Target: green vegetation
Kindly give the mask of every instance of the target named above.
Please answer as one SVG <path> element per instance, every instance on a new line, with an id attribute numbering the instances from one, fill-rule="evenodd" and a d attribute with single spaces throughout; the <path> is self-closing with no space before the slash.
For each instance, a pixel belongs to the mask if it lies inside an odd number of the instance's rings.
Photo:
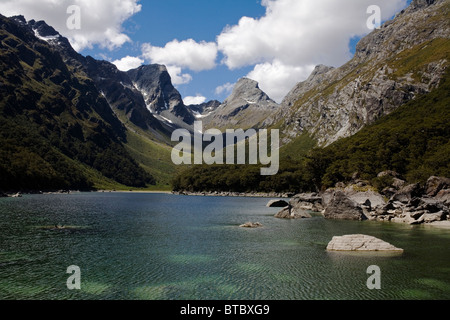
<path id="1" fill-rule="evenodd" d="M 127 133 L 127 142 L 125 146 L 130 155 L 135 159 L 139 165 L 155 178 L 155 186 L 147 186 L 148 190 L 168 191 L 172 189 L 171 181 L 178 169 L 173 163 L 171 159 L 171 155 L 172 147 L 149 139 L 146 136 L 143 132 L 128 130 Z"/>
<path id="2" fill-rule="evenodd" d="M 96 186 L 114 185 L 132 187 L 145 187 L 156 182 L 130 155 L 124 146 L 126 139 L 126 130 L 96 89 L 92 81 L 81 72 L 75 73 L 70 72 L 60 55 L 46 44 L 30 37 L 28 31 L 5 18 L 0 16 L 1 27 L 0 32 L 0 190 L 91 189 Z"/>
<path id="3" fill-rule="evenodd" d="M 388 116 L 383 117 L 373 124 L 364 128 L 354 136 L 340 140 L 325 148 L 310 148 L 314 146 L 314 140 L 307 135 L 303 135 L 281 149 L 280 171 L 277 175 L 265 177 L 259 175 L 259 168 L 255 166 L 194 166 L 188 168 L 174 179 L 174 190 L 205 191 L 223 191 L 298 192 L 315 191 L 334 186 L 338 181 L 349 181 L 354 173 L 358 172 L 363 179 L 371 180 L 378 189 L 390 182 L 376 177 L 380 171 L 392 170 L 397 172 L 410 182 L 424 182 L 430 175 L 450 176 L 450 70 L 448 70 L 439 87 L 430 93 L 425 94 L 402 106 Z"/>

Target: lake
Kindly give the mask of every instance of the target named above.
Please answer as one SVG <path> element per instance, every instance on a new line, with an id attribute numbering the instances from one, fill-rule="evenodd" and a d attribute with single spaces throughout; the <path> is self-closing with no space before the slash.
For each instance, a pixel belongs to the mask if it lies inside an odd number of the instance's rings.
<path id="1" fill-rule="evenodd" d="M 269 199 L 258 198 L 198 197 L 143 193 L 75 193 L 71 194 L 25 195 L 21 198 L 0 198 L 0 300 L 39 299 L 63 300 L 67 299 L 176 300 L 372 300 L 448 299 L 450 295 L 450 231 L 427 226 L 412 226 L 392 223 L 325 220 L 319 213 L 309 219 L 295 220 L 284 220 L 273 218 L 279 209 L 265 207 Z M 372 235 L 405 250 L 403 254 L 363 253 L 334 253 L 326 251 L 326 246 L 333 236 L 354 233 Z M 68 277 L 67 268 L 74 265 L 81 269 L 81 290 L 68 290 L 66 283 Z M 381 271 L 379 291 L 367 288 L 368 266 L 377 265 Z M 248 221 L 260 222 L 264 227 L 256 229 L 245 229 L 238 226 Z M 54 225 L 64 225 L 66 229 L 57 229 Z"/>

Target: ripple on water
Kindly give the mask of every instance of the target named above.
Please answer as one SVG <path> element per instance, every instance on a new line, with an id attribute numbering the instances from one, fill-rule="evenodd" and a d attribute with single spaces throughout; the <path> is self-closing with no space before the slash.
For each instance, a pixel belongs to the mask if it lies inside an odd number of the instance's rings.
<path id="1" fill-rule="evenodd" d="M 293 299 L 446 299 L 450 293 L 448 247 L 443 244 L 450 234 L 443 231 L 390 224 L 327 221 L 320 217 L 297 221 L 286 221 L 273 218 L 276 210 L 265 208 L 266 199 L 215 198 L 176 197 L 171 195 L 115 194 L 77 194 L 73 195 L 31 196 L 0 206 L 0 298 L 23 299 L 118 299 L 185 299 L 189 300 L 210 299 L 238 300 L 243 299 Z M 360 233 L 376 236 L 405 249 L 405 254 L 399 256 L 336 254 L 326 252 L 326 246 L 333 235 Z M 65 287 L 67 265 L 80 265 L 82 272 L 82 293 L 69 292 Z M 368 277 L 366 270 L 369 265 L 378 265 L 381 269 L 382 290 L 369 290 L 366 285 Z M 258 221 L 265 227 L 248 231 L 237 226 L 248 221 Z M 72 226 L 75 231 L 53 232 L 54 223 Z"/>

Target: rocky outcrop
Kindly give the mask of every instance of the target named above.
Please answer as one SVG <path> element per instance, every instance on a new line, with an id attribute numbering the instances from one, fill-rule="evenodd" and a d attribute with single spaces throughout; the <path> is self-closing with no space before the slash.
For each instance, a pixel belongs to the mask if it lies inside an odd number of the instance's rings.
<path id="1" fill-rule="evenodd" d="M 291 198 L 288 204 L 279 212 L 275 216 L 276 218 L 287 219 L 297 219 L 310 218 L 313 216 L 307 211 L 321 211 L 321 197 L 317 194 L 298 194 Z"/>
<path id="2" fill-rule="evenodd" d="M 399 178 L 393 178 L 392 184 L 379 193 L 371 186 L 367 185 L 362 188 L 356 185 L 351 184 L 347 186 L 343 183 L 338 184 L 340 187 L 326 190 L 322 195 L 322 205 L 325 209 L 323 212 L 325 218 L 332 219 L 362 220 L 381 221 L 388 221 L 411 224 L 411 225 L 427 223 L 428 224 L 450 220 L 450 189 L 439 189 L 446 187 L 447 178 L 443 177 L 431 177 L 423 188 L 420 184 L 412 184 L 398 183 Z M 391 172 L 378 174 L 378 178 L 388 175 L 392 178 L 399 175 Z M 438 193 L 434 196 L 429 196 L 436 193 Z M 385 197 L 390 194 L 390 198 Z"/>
<path id="3" fill-rule="evenodd" d="M 326 207 L 323 214 L 326 219 L 349 220 L 366 220 L 367 218 L 364 214 L 362 207 L 356 202 L 350 199 L 345 193 L 341 191 L 336 191 L 333 195 L 330 201 Z"/>
<path id="4" fill-rule="evenodd" d="M 433 197 L 437 195 L 441 190 L 450 188 L 450 179 L 445 177 L 439 177 L 433 176 L 428 179 L 425 187 L 425 191 L 428 196 Z"/>
<path id="5" fill-rule="evenodd" d="M 276 218 L 285 219 L 298 219 L 311 218 L 312 216 L 307 211 L 297 208 L 291 206 L 287 206 L 275 215 Z"/>
<path id="6" fill-rule="evenodd" d="M 302 194 L 298 194 L 293 197 L 290 202 L 293 207 L 298 208 L 302 210 L 307 210 L 317 212 L 321 212 L 323 209 L 322 200 L 322 198 L 319 194 L 315 193 L 304 193 Z"/>
<path id="7" fill-rule="evenodd" d="M 354 235 L 334 236 L 327 246 L 327 251 L 357 251 L 361 252 L 374 251 L 397 252 L 401 253 L 404 250 L 394 246 L 391 244 L 379 239 L 372 236 L 365 235 L 359 234 Z"/>
<path id="8" fill-rule="evenodd" d="M 278 104 L 267 96 L 259 87 L 257 82 L 248 78 L 241 78 L 235 85 L 232 94 L 210 115 L 203 119 L 206 127 L 221 129 L 238 128 L 245 129 L 257 127 L 261 122 L 278 109 Z"/>
<path id="9" fill-rule="evenodd" d="M 279 207 L 283 208 L 288 206 L 290 204 L 284 200 L 270 200 L 267 204 L 266 206 L 269 207 Z"/>

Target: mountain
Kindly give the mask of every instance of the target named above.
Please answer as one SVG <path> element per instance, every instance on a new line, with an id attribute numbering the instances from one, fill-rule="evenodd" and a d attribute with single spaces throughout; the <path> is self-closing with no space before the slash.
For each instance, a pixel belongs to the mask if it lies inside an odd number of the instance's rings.
<path id="1" fill-rule="evenodd" d="M 358 43 L 355 56 L 346 64 L 338 68 L 318 66 L 309 79 L 297 85 L 284 100 L 277 113 L 267 119 L 262 125 L 281 129 L 284 145 L 304 134 L 311 136 L 323 147 L 341 138 L 353 135 L 366 125 L 371 123 L 421 94 L 429 92 L 438 86 L 449 64 L 450 13 L 450 4 L 448 0 L 414 0 L 409 7 L 397 15 L 393 20 L 386 23 L 379 29 L 372 32 Z"/>
<path id="2" fill-rule="evenodd" d="M 176 125 L 182 127 L 193 125 L 195 118 L 191 111 L 184 104 L 180 94 L 173 85 L 169 74 L 166 67 L 162 65 L 155 65 L 147 65 L 128 71 L 127 74 L 131 80 L 134 86 L 144 97 L 147 109 L 163 122 Z"/>
<path id="3" fill-rule="evenodd" d="M 384 181 L 378 177 L 378 173 L 386 171 L 395 171 L 398 176 L 411 183 L 425 183 L 430 176 L 450 177 L 450 107 L 450 69 L 447 69 L 439 87 L 426 94 L 421 95 L 367 126 L 351 137 L 341 139 L 324 148 L 319 147 L 311 150 L 311 144 L 304 144 L 305 149 L 281 150 L 280 159 L 280 172 L 273 176 L 259 176 L 259 167 L 234 165 L 196 166 L 182 172 L 174 179 L 173 187 L 175 191 L 205 192 L 209 191 L 234 192 L 286 192 L 290 193 L 315 192 L 335 186 L 337 182 L 350 182 L 356 172 L 362 181 L 368 181 L 382 190 Z M 289 144 L 283 148 L 292 148 L 294 145 Z"/>
<path id="4" fill-rule="evenodd" d="M 230 96 L 214 111 L 209 115 L 203 119 L 205 126 L 209 128 L 226 129 L 240 128 L 245 129 L 256 127 L 266 118 L 277 110 L 278 104 L 268 97 L 259 87 L 257 82 L 248 78 L 242 78 L 236 83 Z"/>
<path id="5" fill-rule="evenodd" d="M 126 73 L 120 71 L 111 62 L 94 60 L 91 56 L 87 58 L 83 60 L 83 67 L 86 72 L 93 80 L 96 86 L 108 102 L 112 109 L 119 114 L 123 114 L 125 119 L 129 120 L 131 123 L 144 130 L 150 131 L 157 136 L 161 134 L 167 134 L 171 131 L 166 128 L 147 110 L 145 102 L 140 92 L 135 89 L 132 82 L 129 78 Z"/>
<path id="6" fill-rule="evenodd" d="M 275 111 L 262 121 L 261 126 L 270 129 L 281 129 L 282 145 L 280 152 L 280 171 L 276 176 L 258 177 L 258 166 L 195 166 L 178 175 L 174 181 L 174 190 L 205 191 L 231 191 L 292 192 L 319 191 L 323 188 L 334 186 L 337 181 L 349 181 L 356 171 L 362 179 L 373 181 L 381 171 L 394 170 L 409 182 L 424 182 L 431 175 L 450 176 L 449 142 L 450 136 L 449 118 L 450 50 L 450 0 L 414 0 L 408 8 L 360 41 L 353 59 L 339 68 L 318 65 L 309 78 L 295 86 Z"/>
<path id="7" fill-rule="evenodd" d="M 201 104 L 193 105 L 188 105 L 187 107 L 192 111 L 194 115 L 197 120 L 205 118 L 207 116 L 211 115 L 221 104 L 221 102 L 216 100 L 212 100 Z"/>
<path id="8" fill-rule="evenodd" d="M 154 178 L 143 169 L 130 155 L 125 146 L 127 138 L 127 129 L 116 115 L 93 81 L 85 72 L 77 54 L 69 50 L 64 55 L 54 47 L 63 48 L 69 43 L 53 29 L 42 22 L 31 21 L 27 23 L 23 17 L 14 17 L 10 19 L 0 15 L 0 159 L 0 189 L 50 189 L 71 188 L 88 189 L 99 183 L 120 184 L 133 187 L 142 187 L 155 182 Z"/>

